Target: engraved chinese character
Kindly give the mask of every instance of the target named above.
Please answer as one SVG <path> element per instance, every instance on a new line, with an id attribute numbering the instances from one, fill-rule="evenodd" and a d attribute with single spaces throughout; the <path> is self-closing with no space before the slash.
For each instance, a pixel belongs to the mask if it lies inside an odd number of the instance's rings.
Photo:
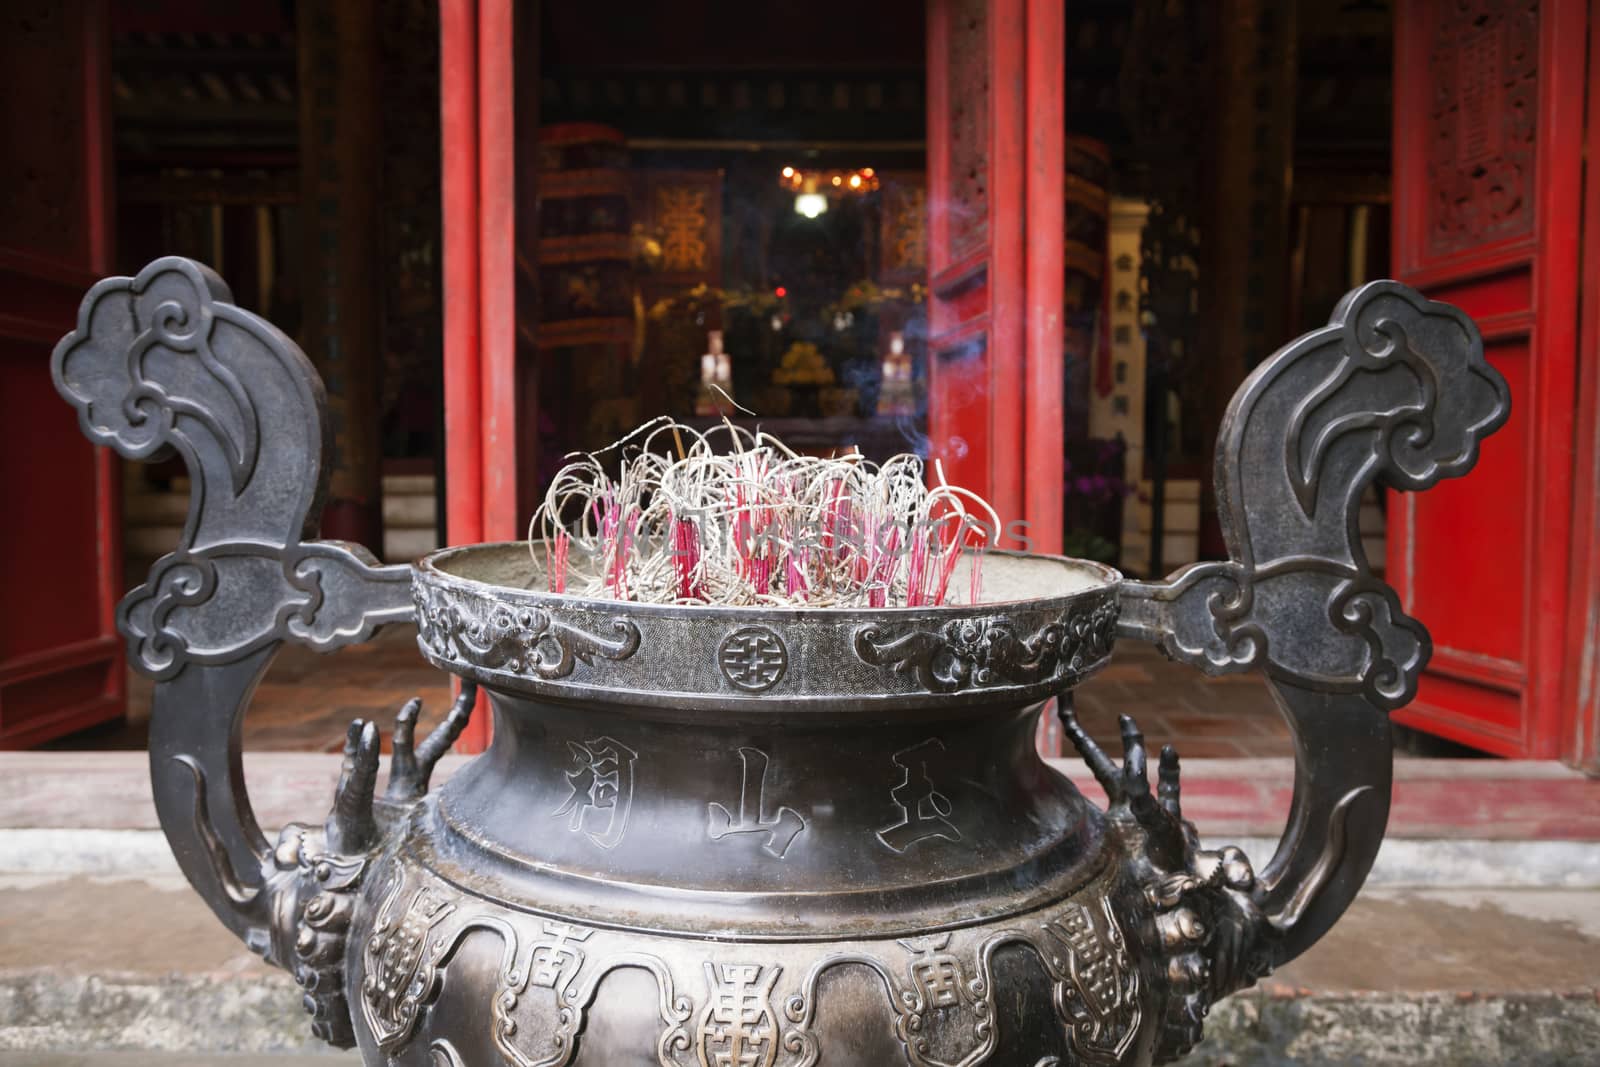
<path id="1" fill-rule="evenodd" d="M 607 736 L 588 741 L 568 743 L 576 764 L 575 770 L 566 773 L 571 793 L 552 816 L 570 815 L 569 828 L 572 832 L 582 832 L 602 848 L 611 849 L 619 843 L 625 830 L 633 796 L 633 766 L 638 754 Z"/>
<path id="2" fill-rule="evenodd" d="M 936 1008 L 957 1006 L 960 1002 L 959 991 L 960 974 L 958 964 L 951 958 L 920 961 L 912 967 L 929 1005 Z"/>
<path id="3" fill-rule="evenodd" d="M 1044 931 L 1069 951 L 1072 962 L 1070 970 L 1079 994 L 1088 1009 L 1097 1014 L 1106 1014 L 1120 1003 L 1122 976 L 1117 960 L 1094 921 L 1092 913 L 1082 905 L 1074 904 L 1054 920 L 1044 924 Z"/>
<path id="4" fill-rule="evenodd" d="M 593 932 L 565 923 L 546 920 L 542 925 L 544 934 L 554 939 L 537 945 L 531 953 L 532 974 L 530 979 L 533 986 L 552 989 L 564 989 L 582 965 L 584 957 L 577 944 L 586 941 Z"/>
<path id="5" fill-rule="evenodd" d="M 708 961 L 705 965 L 709 998 L 699 1020 L 699 1060 L 707 1067 L 770 1067 L 776 1058 L 777 1036 L 771 996 L 781 968 L 742 964 L 714 964 Z"/>
<path id="6" fill-rule="evenodd" d="M 718 664 L 725 678 L 738 689 L 752 693 L 763 692 L 775 686 L 785 673 L 788 661 L 787 651 L 778 635 L 763 627 L 747 627 L 730 634 L 723 642 L 719 650 Z"/>
<path id="7" fill-rule="evenodd" d="M 926 1008 L 949 1008 L 961 1006 L 964 998 L 962 970 L 959 961 L 947 950 L 951 938 L 949 932 L 922 939 L 903 939 L 899 943 L 914 955 L 909 967 L 911 976 Z"/>
<path id="8" fill-rule="evenodd" d="M 893 762 L 901 771 L 901 782 L 890 790 L 890 794 L 901 814 L 898 822 L 879 831 L 877 835 L 884 844 L 897 853 L 902 853 L 919 841 L 937 837 L 952 841 L 961 840 L 961 833 L 950 821 L 953 809 L 949 798 L 939 791 L 928 766 L 946 750 L 941 740 L 933 738 L 896 753 L 892 757 Z"/>
<path id="9" fill-rule="evenodd" d="M 775 858 L 782 859 L 793 841 L 807 826 L 805 819 L 792 808 L 780 806 L 775 814 L 768 815 L 765 792 L 766 776 L 769 760 L 765 753 L 756 748 L 740 748 L 742 771 L 738 816 L 736 820 L 725 805 L 713 802 L 708 805 L 708 834 L 713 841 L 719 841 L 730 835 L 758 833 L 767 834 L 762 849 Z M 751 812 L 749 802 L 753 794 L 756 801 L 755 810 Z"/>

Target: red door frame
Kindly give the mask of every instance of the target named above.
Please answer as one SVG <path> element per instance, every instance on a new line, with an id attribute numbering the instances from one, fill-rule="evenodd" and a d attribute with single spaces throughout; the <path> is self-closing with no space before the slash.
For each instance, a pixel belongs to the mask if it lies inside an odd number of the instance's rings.
<path id="1" fill-rule="evenodd" d="M 50 353 L 66 322 L 73 321 L 82 292 L 110 271 L 111 233 L 109 19 L 103 0 L 58 3 L 45 21 L 60 20 L 67 39 L 76 37 L 81 76 L 59 54 L 73 43 L 32 40 L 18 27 L 7 24 L 6 42 L 30 54 L 4 54 L 14 100 L 27 96 L 81 111 L 82 124 L 64 122 L 60 111 L 16 112 L 11 121 L 36 123 L 53 131 L 76 128 L 83 139 L 72 167 L 82 174 L 54 174 L 38 160 L 37 182 L 82 182 L 82 241 L 70 247 L 60 235 L 48 247 L 0 247 L 0 290 L 9 295 L 0 306 L 0 343 L 24 360 L 13 382 L 25 382 L 29 395 L 10 397 L 8 454 L 31 469 L 26 485 L 43 479 L 54 486 L 30 503 L 43 510 L 62 503 L 48 493 L 73 494 L 92 468 L 94 525 L 51 526 L 44 522 L 61 561 L 77 558 L 80 538 L 93 540 L 93 600 L 59 595 L 58 575 L 48 567 L 25 567 L 21 583 L 7 583 L 8 603 L 23 604 L 90 635 L 68 643 L 37 649 L 0 661 L 0 748 L 26 747 L 124 714 L 126 678 L 113 612 L 122 594 L 120 464 L 110 449 L 92 447 L 82 436 L 69 409 L 59 403 L 49 379 Z M 15 610 L 0 621 L 21 645 L 31 644 L 42 616 Z M 5 210 L 27 212 L 40 206 L 13 198 Z M 51 77 L 73 79 L 71 86 L 52 83 Z M 20 175 L 23 160 L 8 162 Z M 21 518 L 39 524 L 39 514 Z"/>
<path id="2" fill-rule="evenodd" d="M 1427 228 L 1432 215 L 1427 162 L 1434 131 L 1428 120 L 1437 87 L 1431 83 L 1430 53 L 1441 0 L 1405 0 L 1397 11 L 1395 62 L 1395 272 L 1398 278 L 1463 307 L 1481 326 L 1491 360 L 1506 358 L 1526 365 L 1526 383 L 1513 400 L 1512 423 L 1484 450 L 1513 448 L 1520 432 L 1528 443 L 1513 476 L 1527 485 L 1529 503 L 1515 554 L 1497 554 L 1474 537 L 1417 539 L 1416 522 L 1452 494 L 1473 493 L 1485 517 L 1517 486 L 1486 483 L 1481 470 L 1460 487 L 1444 487 L 1424 500 L 1412 494 L 1391 497 L 1388 571 L 1413 613 L 1431 621 L 1436 649 L 1415 704 L 1395 715 L 1397 721 L 1498 754 L 1524 758 L 1571 757 L 1568 664 L 1576 664 L 1566 632 L 1575 609 L 1572 571 L 1579 299 L 1579 245 L 1582 196 L 1586 47 L 1590 30 L 1585 0 L 1544 0 L 1539 13 L 1532 225 L 1524 232 L 1439 255 L 1429 251 Z M 1429 609 L 1426 590 L 1417 587 L 1416 557 L 1425 552 L 1480 588 L 1472 618 Z M 1515 658 L 1487 655 L 1473 647 L 1475 638 L 1492 628 L 1520 627 L 1520 650 Z M 1513 125 L 1509 106 L 1490 120 Z"/>
<path id="3" fill-rule="evenodd" d="M 1064 444 L 1064 340 L 1063 307 L 1065 296 L 1065 0 L 1027 0 L 1024 127 L 1026 168 L 1023 228 L 1026 252 L 1025 295 L 1024 498 L 1023 512 L 1037 551 L 1059 553 L 1063 544 Z"/>
<path id="4" fill-rule="evenodd" d="M 1561 702 L 1569 714 L 1562 731 L 1563 759 L 1600 775 L 1600 298 L 1600 164 L 1600 121 L 1591 112 L 1584 135 L 1587 169 L 1584 196 L 1585 207 L 1582 276 L 1582 292 L 1590 297 L 1580 302 L 1579 360 L 1575 450 L 1573 536 L 1570 588 L 1573 592 L 1567 622 L 1566 685 Z M 1600 101 L 1600 20 L 1591 16 L 1589 46 L 1590 64 L 1586 79 L 1591 110 Z"/>
<path id="5" fill-rule="evenodd" d="M 444 342 L 444 391 L 446 450 L 446 531 L 449 544 L 518 538 L 516 429 L 517 407 L 515 284 L 515 149 L 512 0 L 440 0 Z M 489 739 L 490 724 L 482 706 L 458 744 L 459 751 L 480 752 Z"/>
<path id="6" fill-rule="evenodd" d="M 1006 523 L 1024 519 L 1030 549 L 1057 552 L 1062 542 L 1063 425 L 1064 55 L 1064 0 L 929 0 L 927 12 L 929 267 L 929 459 L 941 461 L 947 479 L 983 494 Z"/>

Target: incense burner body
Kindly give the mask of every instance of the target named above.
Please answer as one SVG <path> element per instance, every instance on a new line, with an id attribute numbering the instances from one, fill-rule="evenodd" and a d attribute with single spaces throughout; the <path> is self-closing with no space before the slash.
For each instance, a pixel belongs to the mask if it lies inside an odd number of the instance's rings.
<path id="1" fill-rule="evenodd" d="M 590 601 L 551 593 L 523 544 L 450 548 L 413 565 L 381 566 L 360 546 L 314 539 L 324 477 L 322 388 L 301 352 L 266 322 L 234 306 L 217 276 L 189 260 L 167 259 L 95 286 L 53 358 L 55 379 L 90 438 L 141 459 L 178 449 L 196 485 L 183 542 L 118 609 L 132 663 L 156 679 L 150 746 L 156 806 L 181 867 L 224 924 L 301 983 L 314 1032 L 378 1065 L 630 1065 L 733 1067 L 1145 1064 L 1175 1059 L 1197 1042 L 1208 1006 L 1306 949 L 1345 909 L 1372 865 L 1387 816 L 1391 761 L 1387 712 L 1409 700 L 1429 650 L 1427 635 L 1363 557 L 1355 518 L 1361 492 L 1381 474 L 1393 488 L 1420 489 L 1472 467 L 1480 440 L 1506 420 L 1509 398 L 1466 317 L 1387 281 L 1348 296 L 1329 324 L 1277 352 L 1240 388 L 1218 440 L 1217 497 L 1231 556 L 1146 583 L 1081 560 L 989 553 L 984 603 L 900 609 L 710 608 Z M 1261 668 L 1278 691 L 1298 748 L 1294 815 L 1276 853 L 1258 871 L 1238 849 L 1205 850 L 1183 814 L 1177 753 L 1147 754 L 1131 707 L 1115 758 L 1082 733 L 1071 713 L 1072 687 L 1109 661 L 1116 638 L 1146 640 L 1209 673 Z M 381 789 L 378 726 L 353 723 L 332 808 L 324 822 L 288 826 L 271 843 L 256 826 L 240 771 L 238 726 L 256 682 L 285 640 L 330 650 L 407 620 L 417 623 L 421 654 L 463 680 L 463 697 L 436 733 L 417 742 L 415 705 L 399 712 L 386 787 Z M 1050 699 L 1108 801 L 1092 804 L 1034 752 L 1036 716 Z M 468 718 L 480 686 L 495 722 L 491 748 L 430 793 L 430 770 Z"/>
<path id="2" fill-rule="evenodd" d="M 422 649 L 431 661 L 486 688 L 495 717 L 491 749 L 410 811 L 368 879 L 348 979 L 357 1039 L 371 1061 L 426 1064 L 437 1041 L 465 1063 L 705 1064 L 914 1063 L 1113 1062 L 1151 1044 L 1166 985 L 1138 933 L 1153 918 L 1102 815 L 1035 753 L 1037 706 L 1109 660 L 1117 615 L 1117 574 L 1098 565 L 1023 556 L 988 560 L 989 583 L 1064 590 L 1011 608 L 802 611 L 628 606 L 526 591 L 542 583 L 523 544 L 448 550 L 423 561 L 414 580 Z"/>

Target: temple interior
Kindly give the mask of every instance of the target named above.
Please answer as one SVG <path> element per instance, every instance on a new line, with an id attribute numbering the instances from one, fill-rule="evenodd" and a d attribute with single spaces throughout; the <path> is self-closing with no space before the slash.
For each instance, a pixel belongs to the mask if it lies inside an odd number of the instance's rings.
<path id="1" fill-rule="evenodd" d="M 925 5 L 899 0 L 844 11 L 699 0 L 682 5 L 534 4 L 519 6 L 514 49 L 519 441 L 518 509 L 527 515 L 568 451 L 600 448 L 652 416 L 762 426 L 804 452 L 927 453 L 928 110 Z M 1252 22 L 1220 36 L 1200 5 L 1088 0 L 1067 5 L 1065 70 L 1065 550 L 1143 575 L 1214 552 L 1201 518 L 1200 487 L 1221 407 L 1244 372 L 1289 337 L 1321 323 L 1352 284 L 1388 273 L 1392 14 L 1386 0 L 1262 5 Z M 335 411 L 335 468 L 326 528 L 381 547 L 387 559 L 407 560 L 450 539 L 444 523 L 439 11 L 430 0 L 347 4 L 250 1 L 219 8 L 164 0 L 111 5 L 116 268 L 131 272 L 159 253 L 193 256 L 217 268 L 240 301 L 293 334 L 323 371 Z M 127 468 L 124 546 L 132 575 L 175 543 L 184 508 L 181 465 Z M 1383 560 L 1377 501 L 1363 525 L 1372 559 Z"/>

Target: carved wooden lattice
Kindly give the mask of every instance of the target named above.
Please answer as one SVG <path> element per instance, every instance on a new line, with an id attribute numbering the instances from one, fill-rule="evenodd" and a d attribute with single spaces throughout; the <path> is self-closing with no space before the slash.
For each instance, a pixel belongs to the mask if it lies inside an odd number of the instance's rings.
<path id="1" fill-rule="evenodd" d="M 1436 89 L 1429 116 L 1427 246 L 1432 255 L 1448 255 L 1482 243 L 1530 235 L 1533 231 L 1536 125 L 1539 83 L 1538 60 L 1538 0 L 1477 0 L 1442 6 L 1432 37 L 1429 76 Z"/>
<path id="2" fill-rule="evenodd" d="M 0 171 L 0 190 L 8 209 L 0 215 L 0 246 L 70 271 L 75 279 L 90 245 L 84 210 L 87 168 L 82 112 L 85 107 L 83 53 L 76 38 L 83 33 L 81 7 L 44 1 L 6 6 L 0 13 L 0 34 L 4 35 L 7 74 L 0 82 L 15 103 L 5 127 L 8 161 Z"/>
<path id="3" fill-rule="evenodd" d="M 950 107 L 949 124 L 949 261 L 958 260 L 982 244 L 987 234 L 988 210 L 988 183 L 989 91 L 987 64 L 966 57 L 984 55 L 988 44 L 988 5 L 980 0 L 968 0 L 958 5 L 951 18 L 949 36 Z"/>

